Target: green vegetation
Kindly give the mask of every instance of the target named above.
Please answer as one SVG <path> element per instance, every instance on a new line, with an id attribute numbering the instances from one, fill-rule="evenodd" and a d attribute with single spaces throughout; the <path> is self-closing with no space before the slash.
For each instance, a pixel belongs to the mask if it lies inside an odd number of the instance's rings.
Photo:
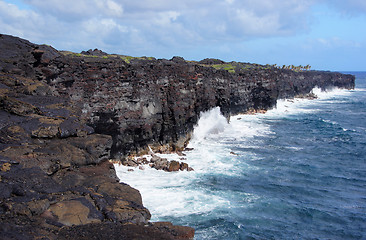
<path id="1" fill-rule="evenodd" d="M 119 58 L 126 62 L 126 63 L 130 63 L 132 59 L 133 60 L 135 59 L 146 60 L 153 60 L 156 58 L 150 57 L 144 57 L 146 56 L 140 57 L 134 57 L 125 55 L 111 54 L 100 56 L 86 54 L 76 53 L 68 51 L 61 51 L 61 52 L 64 56 L 75 57 L 95 58 L 109 59 L 110 58 Z"/>
<path id="2" fill-rule="evenodd" d="M 235 73 L 236 66 L 235 66 L 230 63 L 227 63 L 223 64 L 215 64 L 210 66 L 212 67 L 219 70 L 220 69 L 226 70 L 227 71 L 231 73 Z"/>
<path id="3" fill-rule="evenodd" d="M 69 51 L 60 51 L 64 56 L 75 57 L 88 57 L 93 58 L 91 57 L 97 58 L 100 56 L 89 55 L 85 55 L 80 53 L 76 53 Z"/>

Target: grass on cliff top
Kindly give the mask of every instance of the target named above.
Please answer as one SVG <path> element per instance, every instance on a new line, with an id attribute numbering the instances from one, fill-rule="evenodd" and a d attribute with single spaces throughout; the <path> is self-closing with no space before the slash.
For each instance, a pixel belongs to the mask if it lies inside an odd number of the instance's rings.
<path id="1" fill-rule="evenodd" d="M 134 57 L 126 55 L 110 54 L 101 56 L 89 55 L 79 53 L 75 53 L 70 51 L 61 51 L 61 53 L 65 56 L 73 57 L 77 57 L 96 58 L 106 59 L 113 58 L 119 58 L 126 62 L 126 63 L 130 63 L 131 61 L 136 59 L 143 60 L 153 60 L 156 58 L 150 57 L 144 57 L 146 56 L 140 57 Z"/>
<path id="2" fill-rule="evenodd" d="M 267 70 L 273 68 L 273 66 L 266 64 L 268 65 L 263 65 L 252 63 L 251 63 L 231 62 L 230 63 L 216 64 L 209 65 L 205 64 L 199 64 L 206 67 L 212 67 L 218 70 L 225 70 L 231 73 L 237 73 L 245 71 L 254 70 Z"/>
<path id="3" fill-rule="evenodd" d="M 232 65 L 234 64 L 228 63 L 224 63 L 226 64 L 215 64 L 210 66 L 218 70 L 221 69 L 225 70 L 231 73 L 235 73 L 236 66 Z"/>

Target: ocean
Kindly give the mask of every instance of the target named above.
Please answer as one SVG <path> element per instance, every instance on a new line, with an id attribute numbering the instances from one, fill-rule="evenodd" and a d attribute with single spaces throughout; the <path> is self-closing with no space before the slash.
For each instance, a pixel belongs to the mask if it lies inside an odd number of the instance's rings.
<path id="1" fill-rule="evenodd" d="M 195 171 L 166 172 L 148 168 L 141 170 L 128 171 L 128 167 L 116 165 L 117 174 L 122 181 L 138 189 L 142 195 L 144 206 L 148 208 L 152 215 L 151 221 L 169 221 L 176 225 L 187 225 L 196 229 L 195 239 L 366 239 L 366 72 L 353 72 L 356 76 L 356 88 L 352 90 L 333 89 L 327 92 L 321 92 L 317 89 L 312 90 L 319 96 L 316 100 L 300 99 L 278 100 L 276 108 L 268 111 L 264 114 L 231 116 L 230 124 L 220 113 L 220 109 L 216 108 L 202 114 L 189 145 L 193 150 L 185 152 L 185 160 Z M 170 160 L 182 158 L 175 155 L 162 155 Z"/>

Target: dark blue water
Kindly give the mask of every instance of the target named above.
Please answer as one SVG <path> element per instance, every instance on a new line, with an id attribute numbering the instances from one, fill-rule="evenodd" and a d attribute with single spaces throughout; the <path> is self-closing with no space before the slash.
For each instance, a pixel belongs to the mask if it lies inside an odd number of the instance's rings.
<path id="1" fill-rule="evenodd" d="M 357 77 L 355 91 L 339 94 L 298 107 L 293 115 L 290 108 L 285 114 L 276 114 L 258 117 L 257 121 L 269 128 L 270 132 L 247 140 L 235 139 L 230 143 L 230 138 L 225 138 L 225 147 L 240 155 L 235 166 L 237 174 L 204 174 L 201 179 L 194 182 L 193 187 L 221 196 L 228 201 L 226 207 L 221 204 L 216 209 L 200 214 L 193 214 L 179 218 L 172 217 L 167 219 L 178 224 L 187 224 L 196 228 L 196 239 L 366 239 L 366 73 L 355 73 Z"/>
<path id="2" fill-rule="evenodd" d="M 123 173 L 127 183 L 134 183 L 136 188 L 141 191 L 144 203 L 152 213 L 154 221 L 170 221 L 175 224 L 188 225 L 196 229 L 196 239 L 366 239 L 366 73 L 354 73 L 357 78 L 355 91 L 338 91 L 326 94 L 319 94 L 320 98 L 312 101 L 308 100 L 279 102 L 278 108 L 263 115 L 233 117 L 230 124 L 217 116 L 218 110 L 207 115 L 205 120 L 197 127 L 196 138 L 190 144 L 196 149 L 187 153 L 189 164 L 195 168 L 195 172 L 165 173 L 151 170 L 142 172 Z M 126 179 L 131 175 L 131 180 Z"/>

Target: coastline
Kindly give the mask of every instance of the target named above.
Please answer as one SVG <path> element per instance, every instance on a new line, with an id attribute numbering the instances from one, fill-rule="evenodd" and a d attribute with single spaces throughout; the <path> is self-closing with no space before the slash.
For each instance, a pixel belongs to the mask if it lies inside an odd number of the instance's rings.
<path id="1" fill-rule="evenodd" d="M 338 73 L 310 72 L 297 72 L 251 64 L 235 63 L 235 72 L 214 68 L 209 60 L 192 63 L 176 57 L 170 60 L 141 59 L 137 58 L 127 62 L 118 56 L 103 54 L 99 56 L 92 51 L 87 54 L 62 53 L 49 46 L 32 44 L 26 40 L 0 34 L 0 92 L 1 136 L 0 155 L 1 159 L 0 186 L 2 190 L 0 211 L 2 225 L 0 231 L 10 238 L 33 238 L 45 236 L 51 239 L 63 238 L 76 239 L 83 234 L 96 234 L 99 230 L 103 236 L 111 238 L 114 229 L 121 228 L 127 236 L 148 236 L 152 239 L 193 238 L 193 228 L 174 226 L 169 223 L 149 223 L 150 213 L 143 205 L 139 191 L 119 182 L 112 164 L 107 161 L 113 159 L 124 161 L 128 155 L 146 152 L 148 146 L 177 151 L 184 149 L 201 112 L 220 106 L 224 117 L 249 111 L 257 111 L 273 107 L 277 99 L 307 93 L 316 85 L 323 89 L 335 86 L 347 88 L 354 88 L 354 77 Z"/>
<path id="2" fill-rule="evenodd" d="M 315 114 L 310 106 L 315 106 L 321 102 L 327 101 L 333 98 L 332 96 L 350 96 L 348 90 L 335 90 L 331 92 L 321 94 L 320 98 L 316 100 L 303 98 L 278 101 L 276 109 L 269 110 L 266 114 L 250 115 L 239 115 L 231 117 L 233 126 L 225 125 L 220 125 L 217 114 L 213 114 L 207 121 L 199 127 L 206 129 L 194 129 L 206 134 L 200 134 L 199 140 L 195 139 L 195 133 L 192 138 L 198 145 L 187 145 L 196 149 L 186 152 L 187 163 L 194 168 L 195 172 L 182 172 L 170 173 L 146 168 L 141 170 L 135 167 L 133 173 L 126 170 L 131 167 L 116 168 L 117 174 L 121 180 L 140 190 L 145 204 L 150 210 L 155 221 L 171 221 L 180 224 L 185 224 L 190 221 L 199 229 L 197 233 L 200 238 L 204 235 L 203 224 L 209 229 L 209 222 L 215 226 L 215 221 L 206 219 L 220 219 L 225 218 L 221 214 L 228 212 L 238 200 L 226 194 L 234 194 L 236 190 L 222 189 L 220 184 L 227 185 L 221 179 L 241 179 L 250 172 L 256 171 L 248 159 L 255 156 L 244 156 L 243 152 L 262 147 L 250 142 L 255 139 L 273 136 L 274 132 L 263 123 L 265 118 L 276 122 L 283 118 L 298 118 L 297 115 Z M 235 193 L 248 201 L 244 205 L 251 205 L 259 199 L 254 195 L 245 195 L 246 191 L 243 187 L 243 194 Z M 244 141 L 242 137 L 247 141 L 240 144 L 243 149 L 235 148 L 236 144 L 229 145 L 230 141 Z M 294 152 L 302 150 L 294 147 L 287 150 Z M 179 157 L 174 155 L 172 159 L 167 155 L 162 155 L 169 160 Z M 215 131 L 211 131 L 209 127 L 215 127 Z M 237 228 L 237 232 L 244 231 Z M 216 186 L 216 191 L 211 190 Z M 234 148 L 226 147 L 225 144 Z M 344 129 L 341 131 L 349 131 Z"/>

